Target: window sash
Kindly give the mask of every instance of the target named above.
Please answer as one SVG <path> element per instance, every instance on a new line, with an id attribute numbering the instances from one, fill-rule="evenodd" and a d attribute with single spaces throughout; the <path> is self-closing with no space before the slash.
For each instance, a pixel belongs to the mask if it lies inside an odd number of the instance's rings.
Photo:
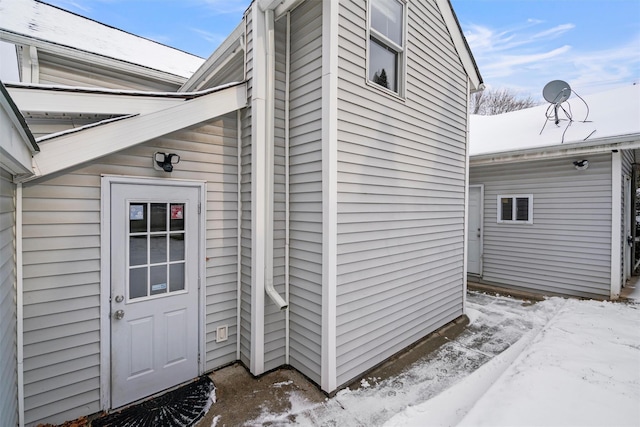
<path id="1" fill-rule="evenodd" d="M 367 80 L 375 85 L 391 92 L 396 95 L 403 96 L 404 84 L 404 73 L 406 26 L 406 4 L 400 0 L 369 0 L 369 10 Z M 386 85 L 379 80 L 383 68 L 387 78 L 382 80 Z"/>

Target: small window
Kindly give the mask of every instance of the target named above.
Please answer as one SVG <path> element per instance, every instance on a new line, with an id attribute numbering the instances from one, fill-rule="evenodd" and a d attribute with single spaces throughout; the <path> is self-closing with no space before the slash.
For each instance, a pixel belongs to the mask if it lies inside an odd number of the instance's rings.
<path id="1" fill-rule="evenodd" d="M 405 46 L 405 3 L 399 0 L 370 0 L 369 35 L 368 62 L 368 80 L 399 95 L 403 93 L 404 58 Z"/>
<path id="2" fill-rule="evenodd" d="M 497 216 L 497 223 L 524 223 L 533 224 L 533 195 L 498 195 Z"/>

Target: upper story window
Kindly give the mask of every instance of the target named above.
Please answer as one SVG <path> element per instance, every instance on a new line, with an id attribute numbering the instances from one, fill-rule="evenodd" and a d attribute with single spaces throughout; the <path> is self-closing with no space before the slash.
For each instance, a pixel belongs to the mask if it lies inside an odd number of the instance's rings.
<path id="1" fill-rule="evenodd" d="M 368 70 L 368 80 L 397 94 L 402 96 L 403 90 L 405 45 L 406 7 L 405 3 L 399 0 L 370 0 L 369 27 Z"/>
<path id="2" fill-rule="evenodd" d="M 497 223 L 522 223 L 533 224 L 533 195 L 498 195 L 497 218 Z"/>

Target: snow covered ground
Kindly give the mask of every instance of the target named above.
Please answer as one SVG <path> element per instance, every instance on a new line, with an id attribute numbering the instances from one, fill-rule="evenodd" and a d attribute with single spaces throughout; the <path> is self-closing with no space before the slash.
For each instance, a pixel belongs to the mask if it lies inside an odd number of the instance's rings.
<path id="1" fill-rule="evenodd" d="M 300 396 L 291 394 L 291 410 L 285 413 L 264 412 L 252 425 L 351 426 L 599 426 L 640 426 L 640 294 L 634 303 L 615 303 L 553 298 L 535 304 L 506 297 L 471 292 L 468 297 L 467 311 L 471 324 L 464 333 L 400 375 L 388 379 L 368 378 L 356 389 L 346 389 L 319 405 L 310 403 Z"/>

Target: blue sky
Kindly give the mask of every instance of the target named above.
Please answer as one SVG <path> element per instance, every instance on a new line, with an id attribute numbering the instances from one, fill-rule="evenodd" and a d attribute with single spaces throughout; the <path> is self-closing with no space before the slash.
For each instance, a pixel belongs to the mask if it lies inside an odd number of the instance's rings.
<path id="1" fill-rule="evenodd" d="M 451 0 L 485 82 L 490 88 L 509 88 L 539 100 L 544 85 L 549 81 L 559 79 L 567 81 L 578 94 L 598 92 L 612 87 L 640 82 L 640 0 Z M 44 0 L 49 3 L 113 26 L 160 42 L 206 58 L 240 21 L 250 1 L 246 0 Z"/>

